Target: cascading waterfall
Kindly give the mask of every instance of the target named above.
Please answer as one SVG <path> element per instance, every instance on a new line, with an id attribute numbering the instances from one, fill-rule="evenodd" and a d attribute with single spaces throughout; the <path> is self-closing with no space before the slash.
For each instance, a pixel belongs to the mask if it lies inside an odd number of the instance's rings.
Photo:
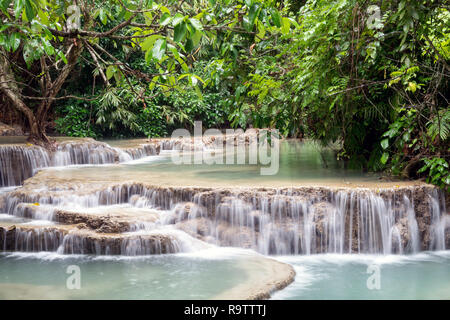
<path id="1" fill-rule="evenodd" d="M 0 227 L 0 248 L 4 251 L 34 252 L 47 251 L 51 251 L 63 254 L 84 254 L 107 255 L 124 255 L 129 256 L 159 254 L 176 253 L 182 251 L 182 246 L 176 238 L 166 234 L 125 234 L 115 237 L 107 235 L 98 236 L 100 235 L 88 231 L 78 230 L 59 229 L 56 227 L 35 228 L 25 227 L 18 227 L 6 228 Z"/>
<path id="2" fill-rule="evenodd" d="M 106 144 L 98 142 L 94 144 L 81 143 L 64 143 L 58 146 L 56 151 L 52 157 L 52 166 L 62 166 L 84 164 L 100 164 L 113 163 L 117 156 L 117 152 Z"/>
<path id="3" fill-rule="evenodd" d="M 38 168 L 47 167 L 50 165 L 51 161 L 48 152 L 43 148 L 35 146 L 13 146 L 8 145 L 4 146 L 0 146 L 0 187 L 5 186 L 14 186 L 19 185 L 26 179 L 32 176 Z"/>
<path id="4" fill-rule="evenodd" d="M 84 165 L 88 164 L 92 165 L 109 164 L 117 162 L 125 162 L 159 154 L 161 150 L 203 150 L 212 147 L 214 139 L 206 139 L 203 141 L 194 142 L 189 139 L 171 139 L 147 142 L 133 147 L 121 148 L 115 148 L 103 142 L 99 142 L 92 139 L 84 139 L 81 141 L 66 141 L 58 143 L 55 150 L 51 151 L 36 145 L 0 145 L 0 187 L 13 186 L 17 186 L 21 185 L 23 181 L 32 176 L 41 168 L 52 167 L 61 167 L 71 165 Z"/>
<path id="5" fill-rule="evenodd" d="M 385 189 L 377 192 L 367 189 L 342 189 L 312 188 L 282 189 L 274 191 L 260 190 L 237 192 L 222 190 L 186 188 L 154 188 L 139 184 L 121 184 L 84 195 L 58 193 L 47 195 L 42 193 L 26 194 L 16 190 L 7 195 L 3 210 L 13 215 L 39 217 L 24 211 L 35 203 L 40 203 L 35 212 L 68 207 L 87 208 L 125 204 L 138 208 L 152 208 L 161 211 L 157 223 L 135 222 L 128 231 L 151 230 L 157 232 L 168 226 L 177 228 L 200 240 L 219 245 L 251 248 L 265 254 L 365 253 L 377 254 L 412 253 L 422 250 L 442 250 L 448 248 L 450 226 L 443 199 L 444 195 L 432 187 L 413 187 L 401 189 Z M 146 254 L 144 247 L 149 243 L 134 239 L 127 243 L 136 243 L 127 249 L 108 249 L 104 246 L 100 250 L 88 249 L 92 253 L 119 252 L 129 254 Z M 74 234 L 71 247 L 93 246 L 77 242 Z M 82 252 L 81 249 L 68 249 L 64 252 Z M 153 246 L 152 252 L 158 252 L 158 247 Z M 52 215 L 48 215 L 46 219 L 52 219 Z"/>
<path id="6" fill-rule="evenodd" d="M 87 187 L 74 185 L 43 186 L 34 189 L 18 188 L 0 196 L 0 211 L 16 217 L 52 221 L 62 225 L 83 223 L 87 225 L 65 229 L 57 225 L 50 227 L 26 226 L 4 231 L 1 238 L 3 250 L 19 250 L 24 251 L 49 250 L 64 253 L 120 254 L 133 255 L 178 252 L 200 247 L 206 243 L 224 246 L 250 248 L 265 254 L 368 253 L 374 254 L 413 253 L 423 250 L 444 250 L 450 246 L 450 220 L 445 207 L 445 195 L 437 189 L 429 186 L 416 186 L 378 190 L 368 189 L 309 187 L 269 189 L 265 188 L 232 189 L 222 188 L 155 187 L 141 183 L 126 183 L 107 186 L 100 184 Z M 43 167 L 123 162 L 158 154 L 162 150 L 208 150 L 214 142 L 214 137 L 207 137 L 203 140 L 176 139 L 153 141 L 127 148 L 113 148 L 107 144 L 88 139 L 80 141 L 66 141 L 58 144 L 55 151 L 48 151 L 38 146 L 26 145 L 0 145 L 0 186 L 17 186 Z M 85 217 L 80 219 L 84 209 L 122 205 L 141 210 L 140 214 L 147 214 L 149 209 L 158 212 L 156 221 L 136 218 L 130 221 L 110 222 L 106 220 L 94 223 Z"/>
<path id="7" fill-rule="evenodd" d="M 449 228 L 450 224 L 450 219 L 449 215 L 442 215 L 443 209 L 445 213 L 445 203 L 443 197 L 439 197 L 437 190 L 433 190 L 433 193 L 429 196 L 431 203 L 431 214 L 430 239 L 430 249 L 435 250 L 444 250 L 449 247 L 446 243 L 446 228 Z"/>
<path id="8" fill-rule="evenodd" d="M 125 162 L 153 155 L 159 154 L 159 146 L 152 144 L 145 144 L 132 148 L 123 149 L 110 147 L 108 144 L 88 139 L 87 141 L 77 142 L 66 141 L 58 144 L 55 151 L 51 151 L 35 145 L 0 145 L 0 187 L 13 186 L 21 185 L 23 181 L 33 176 L 39 169 L 49 167 L 59 167 L 71 165 L 82 165 L 89 164 L 94 165 L 105 164 L 109 164 L 117 162 Z"/>

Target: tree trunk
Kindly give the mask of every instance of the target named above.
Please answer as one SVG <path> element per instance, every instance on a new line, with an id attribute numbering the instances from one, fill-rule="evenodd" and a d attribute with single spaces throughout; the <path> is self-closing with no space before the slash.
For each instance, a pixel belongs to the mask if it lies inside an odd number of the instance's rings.
<path id="1" fill-rule="evenodd" d="M 36 114 L 34 114 L 32 109 L 27 106 L 21 98 L 20 91 L 15 80 L 14 74 L 11 69 L 9 61 L 6 59 L 7 53 L 2 49 L 0 60 L 0 89 L 11 102 L 14 108 L 18 110 L 24 114 L 30 127 L 30 133 L 28 139 L 30 142 L 50 148 L 54 145 L 45 132 L 47 115 L 51 107 L 53 100 L 57 95 L 66 79 L 72 71 L 77 62 L 79 57 L 83 50 L 82 42 L 74 39 L 72 44 L 67 53 L 67 59 L 68 63 L 63 67 L 55 81 L 52 82 L 46 66 L 41 58 L 41 65 L 47 81 L 42 94 L 42 98 L 46 98 L 38 106 Z"/>
<path id="2" fill-rule="evenodd" d="M 34 115 L 33 111 L 24 103 L 20 97 L 20 92 L 12 72 L 9 65 L 9 62 L 6 58 L 6 52 L 2 49 L 0 64 L 0 88 L 2 92 L 11 102 L 13 107 L 25 115 L 25 116 L 30 128 L 30 134 L 28 140 L 31 142 L 43 145 L 47 145 L 51 143 L 48 138 L 45 134 L 42 127 L 38 125 L 37 119 Z"/>

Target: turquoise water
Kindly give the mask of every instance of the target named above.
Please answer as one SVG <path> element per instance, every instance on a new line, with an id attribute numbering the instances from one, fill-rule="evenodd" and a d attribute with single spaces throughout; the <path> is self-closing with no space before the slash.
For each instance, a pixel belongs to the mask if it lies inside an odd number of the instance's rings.
<path id="1" fill-rule="evenodd" d="M 334 255 L 330 254 L 322 255 L 281 257 L 279 260 L 293 265 L 297 273 L 295 282 L 285 289 L 274 294 L 273 299 L 406 299 L 450 299 L 450 251 L 443 251 L 439 252 L 429 252 L 408 256 L 397 255 L 393 256 L 355 255 Z M 368 269 L 369 266 L 379 268 L 379 291 L 374 286 L 371 291 L 367 285 L 368 278 L 376 274 L 375 269 Z"/>
<path id="2" fill-rule="evenodd" d="M 323 148 L 315 142 L 281 141 L 280 146 L 279 171 L 274 175 L 269 177 L 260 175 L 260 171 L 261 167 L 268 167 L 260 164 L 256 165 L 250 165 L 247 158 L 246 164 L 187 164 L 175 165 L 169 161 L 158 163 L 136 165 L 141 166 L 148 170 L 155 170 L 176 173 L 182 172 L 190 174 L 201 179 L 222 180 L 236 179 L 248 181 L 251 180 L 259 181 L 264 180 L 279 180 L 292 181 L 306 179 L 327 179 L 331 177 L 338 178 L 350 177 L 365 178 L 369 176 L 358 170 L 349 170 L 344 168 L 344 163 L 337 160 L 332 150 L 327 148 Z M 219 155 L 214 158 L 220 158 L 223 156 Z"/>
<path id="3" fill-rule="evenodd" d="M 239 186 L 257 185 L 274 186 L 308 182 L 322 183 L 365 182 L 379 182 L 379 176 L 375 174 L 364 173 L 360 170 L 352 170 L 345 168 L 344 163 L 337 160 L 333 151 L 328 148 L 324 148 L 312 141 L 287 141 L 280 142 L 279 170 L 273 175 L 261 175 L 261 168 L 270 165 L 252 165 L 248 163 L 248 156 L 245 164 L 175 164 L 172 160 L 173 151 L 162 151 L 159 156 L 152 156 L 116 165 L 112 165 L 65 169 L 56 174 L 63 178 L 80 177 L 94 178 L 99 181 L 102 177 L 112 177 L 116 180 L 125 180 L 132 179 L 146 181 L 159 181 L 181 185 L 188 185 L 192 183 L 201 183 L 207 185 L 224 185 L 229 184 Z M 213 155 L 213 159 L 225 158 L 223 154 Z"/>
<path id="4" fill-rule="evenodd" d="M 49 253 L 12 253 L 0 255 L 0 299 L 209 299 L 245 280 L 246 276 L 235 259 L 208 259 L 178 255 L 127 258 L 122 257 L 66 256 Z M 283 290 L 273 294 L 274 299 L 450 299 L 450 251 L 424 253 L 408 256 L 340 255 L 323 255 L 276 257 L 279 260 L 293 265 L 297 274 L 295 282 Z M 70 265 L 80 266 L 81 276 L 81 290 L 67 290 L 66 282 L 69 275 L 65 272 Z M 380 273 L 380 289 L 368 289 L 367 280 L 373 273 L 368 273 L 368 266 L 378 266 Z"/>
<path id="5" fill-rule="evenodd" d="M 0 254 L 0 299 L 209 299 L 243 281 L 247 276 L 239 266 L 238 259 L 209 259 L 179 255 L 171 255 L 127 258 L 123 257 L 68 256 L 41 252 L 43 253 L 18 253 Z M 81 288 L 69 290 L 66 286 L 66 282 L 70 274 L 65 273 L 70 265 L 79 266 Z"/>

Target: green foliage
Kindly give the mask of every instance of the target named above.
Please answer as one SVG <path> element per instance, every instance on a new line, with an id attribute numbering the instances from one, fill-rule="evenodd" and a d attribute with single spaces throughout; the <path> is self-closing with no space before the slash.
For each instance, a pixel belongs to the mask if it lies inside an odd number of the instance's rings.
<path id="1" fill-rule="evenodd" d="M 285 135 L 295 136 L 304 135 L 321 141 L 325 144 L 335 141 L 343 142 L 338 156 L 347 159 L 350 167 L 360 167 L 370 170 L 387 170 L 395 174 L 411 173 L 413 178 L 421 175 L 417 172 L 408 172 L 413 164 L 425 157 L 449 158 L 448 69 L 450 36 L 448 8 L 436 1 L 412 1 L 400 0 L 387 2 L 351 0 L 311 0 L 299 5 L 293 2 L 291 6 L 300 9 L 293 12 L 288 4 L 282 12 L 283 18 L 272 17 L 274 23 L 263 31 L 270 32 L 271 37 L 246 37 L 235 35 L 225 47 L 235 49 L 236 57 L 232 60 L 216 59 L 208 66 L 211 70 L 208 80 L 214 83 L 227 81 L 235 94 L 227 100 L 231 108 L 230 120 L 232 125 L 244 127 L 248 125 L 276 127 Z"/>
<path id="2" fill-rule="evenodd" d="M 419 173 L 423 172 L 428 171 L 427 182 L 436 185 L 440 187 L 448 192 L 450 191 L 450 179 L 449 166 L 448 162 L 441 158 L 436 157 L 432 158 L 424 158 L 425 165 L 418 171 Z"/>
<path id="3" fill-rule="evenodd" d="M 450 55 L 450 16 L 447 5 L 435 0 L 410 1 L 406 0 L 382 1 L 368 0 L 295 0 L 284 1 L 262 0 L 172 1 L 122 1 L 90 2 L 81 19 L 85 33 L 75 37 L 64 35 L 70 1 L 6 0 L 1 2 L 0 50 L 17 63 L 13 69 L 17 83 L 32 87 L 31 91 L 20 85 L 24 95 L 44 96 L 43 81 L 48 77 L 42 61 L 51 67 L 50 78 L 55 78 L 67 61 L 70 46 L 75 46 L 79 39 L 87 47 L 76 62 L 77 70 L 61 89 L 65 92 L 75 93 L 85 100 L 60 100 L 56 101 L 57 131 L 67 135 L 100 137 L 105 136 L 164 136 L 179 126 L 190 128 L 195 120 L 202 120 L 205 127 L 265 127 L 278 128 L 283 136 L 313 138 L 325 144 L 336 142 L 341 146 L 337 156 L 347 160 L 349 166 L 378 171 L 382 170 L 417 178 L 427 173 L 429 181 L 443 187 L 448 181 L 450 121 L 448 80 Z M 37 99 L 27 101 L 33 111 L 37 110 Z M 124 25 L 111 35 L 103 36 L 119 25 Z M 414 169 L 417 163 L 424 166 L 420 170 Z"/>
<path id="4" fill-rule="evenodd" d="M 434 116 L 427 124 L 427 129 L 428 129 L 427 133 L 433 141 L 438 137 L 443 141 L 447 140 L 450 136 L 450 109 L 444 109 L 439 111 L 439 113 Z"/>
<path id="5" fill-rule="evenodd" d="M 71 103 L 64 106 L 60 111 L 64 116 L 60 117 L 55 120 L 56 126 L 57 131 L 63 135 L 77 137 L 88 137 L 97 138 L 98 134 L 94 131 L 95 129 L 91 122 L 92 111 L 86 103 L 76 100 Z"/>

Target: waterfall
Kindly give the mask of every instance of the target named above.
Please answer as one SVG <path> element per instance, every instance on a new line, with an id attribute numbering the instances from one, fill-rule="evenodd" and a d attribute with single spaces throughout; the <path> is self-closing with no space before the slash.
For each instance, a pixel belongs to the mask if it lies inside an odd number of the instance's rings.
<path id="1" fill-rule="evenodd" d="M 63 184 L 35 186 L 31 183 L 0 195 L 0 211 L 16 217 L 52 221 L 54 226 L 44 227 L 19 225 L 12 231 L 1 226 L 0 247 L 4 250 L 34 251 L 39 250 L 72 253 L 140 255 L 179 252 L 201 247 L 207 243 L 222 246 L 249 248 L 264 254 L 304 254 L 335 253 L 403 254 L 429 250 L 444 250 L 450 248 L 450 219 L 445 207 L 445 194 L 432 186 L 423 185 L 386 189 L 309 187 L 279 188 L 219 188 L 157 187 L 145 183 L 89 184 Z M 190 139 L 177 139 L 149 141 L 122 148 L 114 148 L 107 144 L 88 139 L 60 142 L 54 151 L 31 145 L 0 145 L 0 186 L 18 186 L 42 167 L 90 164 L 94 165 L 123 162 L 159 154 L 161 150 L 205 150 L 212 146 L 216 139 L 207 137 L 195 143 Z M 101 207 L 110 208 L 117 205 L 126 205 L 123 209 L 134 208 L 144 215 L 151 209 L 156 220 L 141 217 L 116 219 L 110 216 L 95 217 L 95 208 Z M 73 225 L 83 224 L 78 228 Z"/>
<path id="2" fill-rule="evenodd" d="M 429 195 L 431 203 L 431 214 L 430 239 L 430 249 L 439 250 L 444 250 L 449 247 L 446 244 L 446 228 L 450 228 L 450 219 L 449 215 L 442 216 L 442 212 L 445 212 L 445 205 L 444 198 L 438 196 L 438 191 L 433 189 L 433 194 Z"/>
<path id="3" fill-rule="evenodd" d="M 36 146 L 17 146 L 8 145 L 4 146 L 0 146 L 0 187 L 5 186 L 14 186 L 19 185 L 26 179 L 30 177 L 35 173 L 37 169 L 50 166 L 51 161 L 48 152 L 43 148 Z"/>
<path id="4" fill-rule="evenodd" d="M 84 254 L 107 255 L 123 255 L 130 256 L 158 254 L 176 253 L 182 251 L 182 246 L 177 238 L 170 235 L 159 234 L 137 235 L 130 234 L 117 236 L 103 235 L 99 235 L 88 231 L 60 229 L 56 227 L 42 228 L 24 228 L 20 227 L 6 228 L 0 227 L 0 247 L 4 251 L 35 252 L 46 251 L 51 251 L 63 254 Z"/>
<path id="5" fill-rule="evenodd" d="M 92 139 L 84 139 L 81 141 L 69 141 L 58 143 L 55 151 L 51 151 L 35 145 L 0 145 L 0 187 L 21 185 L 23 181 L 33 176 L 39 169 L 47 167 L 59 167 L 71 165 L 84 165 L 89 164 L 94 165 L 115 163 L 116 162 L 125 162 L 153 155 L 159 154 L 160 147 L 159 143 L 145 144 L 126 149 L 114 148 L 105 143 L 99 142 Z"/>
<path id="6" fill-rule="evenodd" d="M 131 221 L 127 227 L 128 231 L 162 232 L 163 227 L 170 226 L 183 231 L 194 238 L 217 245 L 250 248 L 265 254 L 367 253 L 372 254 L 395 254 L 412 253 L 424 250 L 443 250 L 449 247 L 450 224 L 443 199 L 445 195 L 436 188 L 421 186 L 377 190 L 344 188 L 334 189 L 315 187 L 273 189 L 262 189 L 235 191 L 226 189 L 155 187 L 139 184 L 119 184 L 87 194 L 76 194 L 72 191 L 24 193 L 19 188 L 6 195 L 3 211 L 13 215 L 53 220 L 59 215 L 59 222 L 64 222 L 58 212 L 66 207 L 82 213 L 82 208 L 126 204 L 131 207 L 156 210 L 159 214 L 156 222 Z M 145 253 L 144 247 L 151 244 L 139 239 L 122 240 L 122 250 L 104 247 L 100 251 L 89 248 L 88 252 L 128 252 Z M 80 237 L 73 235 L 72 244 L 63 248 L 78 248 L 84 244 L 75 245 Z M 158 246 L 152 244 L 151 252 L 158 252 Z M 81 249 L 66 249 L 66 252 L 81 252 Z"/>

